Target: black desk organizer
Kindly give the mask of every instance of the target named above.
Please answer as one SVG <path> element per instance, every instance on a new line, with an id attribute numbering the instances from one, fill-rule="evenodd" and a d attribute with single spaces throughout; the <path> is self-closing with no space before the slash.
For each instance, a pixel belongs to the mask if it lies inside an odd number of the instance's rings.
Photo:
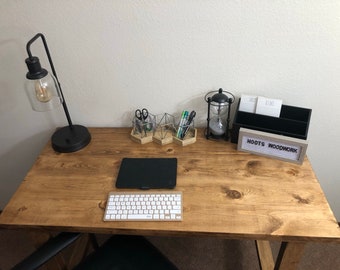
<path id="1" fill-rule="evenodd" d="M 305 140 L 307 139 L 308 130 L 312 111 L 311 109 L 297 107 L 285 105 L 282 105 L 280 117 L 274 117 L 263 115 L 239 111 L 239 105 L 241 100 L 240 98 L 231 131 L 231 143 L 238 143 L 239 130 L 241 127 L 260 131 L 272 133 Z"/>

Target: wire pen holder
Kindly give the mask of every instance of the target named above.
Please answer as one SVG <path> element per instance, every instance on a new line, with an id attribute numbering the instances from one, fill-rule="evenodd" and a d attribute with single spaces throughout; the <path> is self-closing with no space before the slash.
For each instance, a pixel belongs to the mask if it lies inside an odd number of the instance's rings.
<path id="1" fill-rule="evenodd" d="M 173 142 L 173 135 L 174 135 L 176 131 L 175 126 L 175 118 L 171 114 L 165 113 L 161 115 L 156 115 L 156 126 L 153 137 L 153 141 L 159 144 L 164 145 L 168 144 Z"/>
<path id="2" fill-rule="evenodd" d="M 173 136 L 173 140 L 176 144 L 184 146 L 195 143 L 196 141 L 197 134 L 197 130 L 194 126 L 194 121 L 192 120 L 189 124 L 183 123 L 185 124 L 181 124 L 181 121 L 179 122 L 177 126 L 175 135 Z"/>
<path id="3" fill-rule="evenodd" d="M 143 144 L 148 143 L 153 141 L 153 137 L 156 126 L 156 116 L 150 113 L 148 113 L 147 117 L 142 119 L 138 118 L 135 115 L 132 121 L 132 130 L 130 136 L 132 140 L 141 144 Z"/>

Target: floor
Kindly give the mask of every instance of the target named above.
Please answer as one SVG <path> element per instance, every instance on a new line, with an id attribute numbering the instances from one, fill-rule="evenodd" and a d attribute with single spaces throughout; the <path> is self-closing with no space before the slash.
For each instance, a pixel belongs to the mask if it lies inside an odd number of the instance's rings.
<path id="1" fill-rule="evenodd" d="M 254 241 L 246 240 L 229 240 L 217 239 L 206 237 L 198 237 L 186 238 L 176 237 L 172 238 L 168 237 L 149 237 L 149 240 L 156 246 L 171 260 L 182 270 L 218 270 L 222 269 L 227 270 L 231 269 L 236 270 L 256 270 L 260 269 L 257 258 L 255 245 Z M 34 250 L 27 232 L 0 229 L 0 270 L 5 270 L 9 269 L 27 255 Z M 340 270 L 340 244 L 332 243 L 309 243 L 306 247 L 303 257 L 298 269 L 301 270 Z M 278 243 L 272 243 L 272 248 L 275 254 L 278 250 Z M 99 242 L 104 241 L 107 236 L 103 235 L 98 235 Z"/>

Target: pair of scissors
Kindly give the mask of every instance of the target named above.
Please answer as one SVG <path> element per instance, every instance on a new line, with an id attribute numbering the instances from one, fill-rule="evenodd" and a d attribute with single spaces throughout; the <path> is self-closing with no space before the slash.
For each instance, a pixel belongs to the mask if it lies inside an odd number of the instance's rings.
<path id="1" fill-rule="evenodd" d="M 147 117 L 148 119 L 149 114 L 147 109 L 143 108 L 142 110 L 138 109 L 135 112 L 135 117 L 140 121 L 137 126 L 139 130 L 141 133 L 143 128 L 146 136 L 147 133 L 147 128 L 145 124 Z"/>

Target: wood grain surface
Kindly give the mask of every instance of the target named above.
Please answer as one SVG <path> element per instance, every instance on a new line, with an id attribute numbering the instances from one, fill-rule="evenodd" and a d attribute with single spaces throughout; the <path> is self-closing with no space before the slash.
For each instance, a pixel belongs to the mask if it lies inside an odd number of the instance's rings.
<path id="1" fill-rule="evenodd" d="M 130 138 L 130 128 L 89 128 L 93 139 L 86 148 L 74 153 L 55 153 L 48 143 L 0 216 L 0 226 L 10 228 L 43 229 L 49 230 L 104 233 L 120 233 L 154 235 L 207 235 L 228 238 L 286 241 L 340 241 L 340 229 L 307 158 L 301 166 L 286 162 L 237 151 L 236 145 L 225 141 L 206 140 L 202 129 L 198 130 L 196 143 L 184 147 L 175 144 L 161 145 L 152 142 L 144 145 L 133 142 Z M 103 217 L 107 196 L 110 191 L 115 191 L 115 182 L 121 161 L 125 157 L 176 157 L 178 161 L 176 190 L 183 191 L 183 222 L 104 222 Z"/>

